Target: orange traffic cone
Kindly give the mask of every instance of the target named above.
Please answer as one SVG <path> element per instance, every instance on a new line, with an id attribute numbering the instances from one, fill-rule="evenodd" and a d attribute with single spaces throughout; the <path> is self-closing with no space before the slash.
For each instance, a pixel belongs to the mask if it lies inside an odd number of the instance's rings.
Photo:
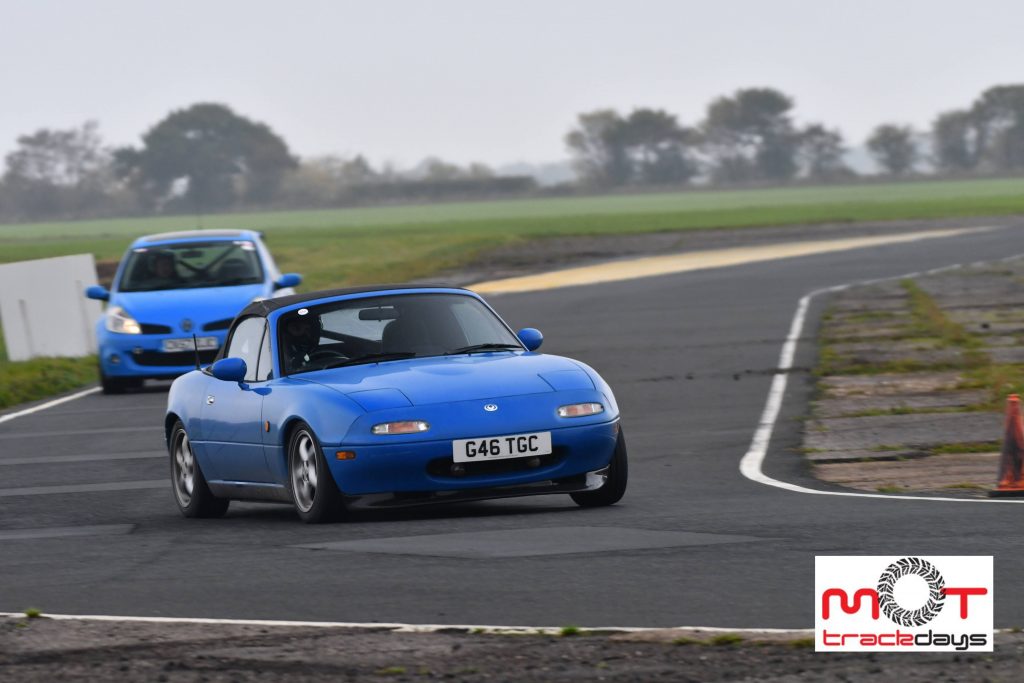
<path id="1" fill-rule="evenodd" d="M 1004 435 L 997 486 L 989 492 L 990 497 L 1003 497 L 1024 496 L 1024 473 L 1021 468 L 1024 464 L 1024 421 L 1021 414 L 1019 395 L 1013 394 L 1008 397 Z"/>

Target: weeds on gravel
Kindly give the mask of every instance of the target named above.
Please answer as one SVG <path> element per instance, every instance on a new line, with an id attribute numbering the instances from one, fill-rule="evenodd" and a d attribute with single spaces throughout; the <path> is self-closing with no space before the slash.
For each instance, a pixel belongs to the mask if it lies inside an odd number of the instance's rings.
<path id="1" fill-rule="evenodd" d="M 688 637 L 680 637 L 671 641 L 672 644 L 677 646 L 698 645 L 703 645 L 704 641 Z"/>
<path id="2" fill-rule="evenodd" d="M 909 305 L 910 322 L 901 325 L 902 333 L 884 340 L 915 344 L 922 350 L 937 348 L 952 348 L 960 351 L 959 358 L 950 361 L 932 362 L 918 360 L 911 357 L 876 363 L 860 363 L 836 350 L 833 343 L 850 341 L 846 338 L 833 340 L 827 328 L 823 330 L 818 366 L 815 371 L 818 376 L 841 375 L 857 375 L 969 369 L 984 367 L 991 364 L 982 340 L 970 333 L 964 326 L 950 318 L 930 295 L 912 280 L 904 280 L 900 284 L 907 293 Z M 862 321 L 876 320 L 878 315 L 893 314 L 889 311 L 867 312 L 858 314 Z"/>
<path id="3" fill-rule="evenodd" d="M 400 666 L 392 666 L 388 667 L 382 668 L 374 672 L 378 675 L 385 676 L 390 676 L 403 675 L 407 672 L 406 667 Z"/>
<path id="4" fill-rule="evenodd" d="M 31 619 L 38 618 L 42 616 L 41 610 L 37 608 L 29 608 L 24 611 L 25 616 Z"/>
<path id="5" fill-rule="evenodd" d="M 795 649 L 808 649 L 813 648 L 815 643 L 814 639 L 809 637 L 794 640 L 789 642 L 789 646 Z"/>
<path id="6" fill-rule="evenodd" d="M 578 626 L 568 625 L 560 628 L 559 635 L 563 637 L 568 637 L 580 635 L 581 630 Z"/>
<path id="7" fill-rule="evenodd" d="M 989 400 L 986 407 L 990 409 L 1001 410 L 1005 407 L 1006 397 L 1011 393 L 1024 394 L 1024 365 L 1016 364 L 988 364 L 981 367 L 975 368 L 966 372 L 958 388 L 974 389 L 979 388 L 989 390 Z"/>
<path id="8" fill-rule="evenodd" d="M 926 362 L 909 359 L 903 359 L 877 363 L 869 363 L 857 362 L 839 353 L 829 344 L 823 344 L 820 349 L 818 364 L 813 373 L 819 377 L 838 375 L 853 375 L 902 374 L 918 372 L 932 372 L 963 369 L 967 365 L 972 365 L 977 362 L 971 353 L 970 360 L 965 352 L 963 360 L 944 362 Z"/>
<path id="9" fill-rule="evenodd" d="M 901 493 L 904 491 L 903 487 L 895 484 L 887 484 L 876 488 L 877 492 L 882 493 Z"/>
<path id="10" fill-rule="evenodd" d="M 993 441 L 977 442 L 961 442 L 945 444 L 933 447 L 928 450 L 931 455 L 954 454 L 987 453 L 996 452 L 1000 450 L 1002 444 L 998 441 L 994 440 Z"/>
<path id="11" fill-rule="evenodd" d="M 713 636 L 708 642 L 712 645 L 717 646 L 726 646 L 735 645 L 743 642 L 744 638 L 736 634 L 728 633 Z"/>
<path id="12" fill-rule="evenodd" d="M 950 319 L 933 298 L 912 280 L 905 280 L 900 283 L 908 295 L 912 320 L 912 329 L 915 335 L 924 338 L 935 338 L 941 345 L 979 351 L 984 346 L 979 339 L 968 332 L 964 326 Z M 983 352 L 982 357 L 972 359 L 980 364 L 985 360 Z"/>
<path id="13" fill-rule="evenodd" d="M 975 405 L 969 406 L 949 406 L 916 408 L 901 406 L 889 408 L 869 409 L 840 414 L 838 417 L 866 417 L 919 414 L 953 413 L 977 411 L 987 409 L 985 406 Z"/>

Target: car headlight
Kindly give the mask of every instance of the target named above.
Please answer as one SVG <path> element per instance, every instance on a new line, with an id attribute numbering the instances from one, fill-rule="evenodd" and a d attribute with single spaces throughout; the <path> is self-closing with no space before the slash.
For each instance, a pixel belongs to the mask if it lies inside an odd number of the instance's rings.
<path id="1" fill-rule="evenodd" d="M 424 432 L 430 429 L 430 425 L 424 421 L 415 420 L 413 421 L 403 421 L 383 423 L 375 425 L 371 428 L 372 433 L 377 435 L 410 434 Z"/>
<path id="2" fill-rule="evenodd" d="M 122 308 L 118 306 L 111 306 L 106 313 L 106 329 L 112 332 L 126 334 L 141 334 L 141 327 L 137 321 L 133 318 Z"/>
<path id="3" fill-rule="evenodd" d="M 588 416 L 598 414 L 604 412 L 603 404 L 590 402 L 588 403 L 583 403 L 560 406 L 557 410 L 558 417 L 569 417 L 567 418 Z"/>

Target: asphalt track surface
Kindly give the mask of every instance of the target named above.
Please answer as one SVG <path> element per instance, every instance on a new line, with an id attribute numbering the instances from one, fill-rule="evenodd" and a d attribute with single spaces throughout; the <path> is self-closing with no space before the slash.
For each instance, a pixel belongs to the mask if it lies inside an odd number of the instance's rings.
<path id="1" fill-rule="evenodd" d="M 36 607 L 46 612 L 228 618 L 513 625 L 812 627 L 813 559 L 816 554 L 994 554 L 996 626 L 1024 625 L 1024 506 L 806 495 L 743 479 L 737 468 L 757 425 L 796 303 L 808 291 L 842 283 L 1024 252 L 1024 224 L 988 232 L 585 287 L 491 297 L 491 301 L 513 326 L 537 326 L 546 333 L 545 351 L 579 358 L 599 369 L 617 391 L 631 458 L 631 485 L 621 505 L 584 511 L 564 497 L 543 497 L 412 511 L 364 514 L 350 522 L 318 527 L 302 525 L 288 506 L 236 504 L 222 520 L 185 520 L 173 506 L 161 429 L 165 390 L 109 398 L 95 394 L 0 424 L 0 612 Z M 771 477 L 816 488 L 793 449 L 799 444 L 799 417 L 807 407 L 814 345 L 802 342 L 764 469 Z M 804 334 L 813 335 L 823 301 L 817 299 Z"/>

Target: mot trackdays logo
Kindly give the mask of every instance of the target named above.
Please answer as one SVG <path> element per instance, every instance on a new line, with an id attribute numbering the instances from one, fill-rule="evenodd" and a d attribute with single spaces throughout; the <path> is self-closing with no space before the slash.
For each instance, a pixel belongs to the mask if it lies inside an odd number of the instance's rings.
<path id="1" fill-rule="evenodd" d="M 815 561 L 815 650 L 823 651 L 993 651 L 993 562 L 991 556 L 816 556 Z"/>

